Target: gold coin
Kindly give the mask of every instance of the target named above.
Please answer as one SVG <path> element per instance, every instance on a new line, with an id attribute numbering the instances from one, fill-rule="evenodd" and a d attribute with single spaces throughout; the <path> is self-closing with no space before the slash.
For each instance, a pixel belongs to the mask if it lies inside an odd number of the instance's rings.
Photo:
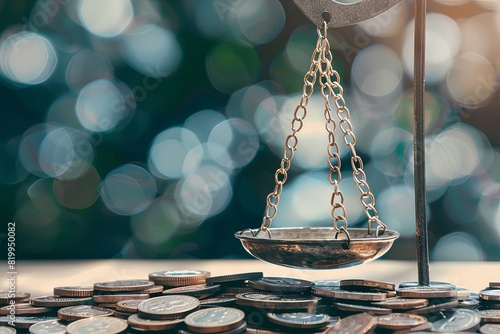
<path id="1" fill-rule="evenodd" d="M 34 306 L 29 303 L 19 303 L 21 304 L 16 304 L 12 305 L 4 306 L 0 308 L 0 315 L 4 315 L 15 314 L 15 315 L 38 314 L 46 313 L 50 311 L 50 309 L 46 307 L 36 306 Z"/>
<path id="2" fill-rule="evenodd" d="M 380 281 L 360 279 L 347 279 L 340 281 L 340 287 L 346 289 L 366 288 L 373 289 L 388 291 L 395 291 L 395 284 L 393 283 Z"/>
<path id="3" fill-rule="evenodd" d="M 385 301 L 387 298 L 385 293 L 379 292 L 350 291 L 334 288 L 336 287 L 312 286 L 312 294 L 319 296 L 332 298 L 349 300 L 368 301 Z"/>
<path id="4" fill-rule="evenodd" d="M 53 287 L 54 295 L 64 297 L 89 297 L 93 295 L 93 290 L 94 292 L 93 286 L 68 286 L 64 287 Z"/>
<path id="5" fill-rule="evenodd" d="M 334 334 L 338 333 L 347 334 L 361 334 L 370 333 L 377 326 L 377 322 L 374 317 L 365 313 L 361 313 L 357 314 L 343 318 L 340 320 L 332 327 L 325 332 L 325 334 Z"/>
<path id="6" fill-rule="evenodd" d="M 48 296 L 42 296 L 40 297 L 31 298 L 30 302 L 33 306 L 56 307 L 63 307 L 81 305 L 85 305 L 92 304 L 92 297 L 70 297 Z"/>

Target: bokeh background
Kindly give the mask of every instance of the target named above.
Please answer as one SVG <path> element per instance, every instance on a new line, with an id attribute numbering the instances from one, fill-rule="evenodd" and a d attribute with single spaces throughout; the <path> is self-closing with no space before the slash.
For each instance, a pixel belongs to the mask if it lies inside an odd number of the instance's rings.
<path id="1" fill-rule="evenodd" d="M 38 0 L 1 0 L 0 5 L 0 222 L 16 221 L 17 259 L 122 258 L 180 259 L 193 258 L 249 258 L 233 235 L 236 231 L 261 224 L 267 194 L 274 189 L 274 174 L 279 162 L 317 38 L 316 29 L 289 0 Z M 426 103 L 427 177 L 431 260 L 500 260 L 500 95 L 498 91 L 500 64 L 500 3 L 496 0 L 428 0 L 427 25 Z M 415 242 L 412 151 L 413 0 L 403 0 L 398 6 L 360 25 L 328 30 L 336 69 L 340 73 L 357 140 L 357 150 L 361 155 L 382 221 L 402 234 L 385 258 L 415 259 Z M 326 143 L 321 97 L 313 95 L 298 148 L 273 227 L 330 226 L 330 186 L 327 180 Z M 364 227 L 367 223 L 351 176 L 348 150 L 343 149 L 343 178 L 341 186 L 346 198 L 349 226 Z"/>

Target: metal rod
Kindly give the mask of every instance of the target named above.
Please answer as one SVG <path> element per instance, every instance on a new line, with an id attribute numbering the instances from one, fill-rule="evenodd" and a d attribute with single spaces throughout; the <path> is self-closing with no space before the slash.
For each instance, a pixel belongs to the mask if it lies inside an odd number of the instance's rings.
<path id="1" fill-rule="evenodd" d="M 425 93 L 425 42 L 426 20 L 426 0 L 415 0 L 415 28 L 414 51 L 414 181 L 415 203 L 416 230 L 417 244 L 418 276 L 419 285 L 428 287 L 430 283 L 429 272 L 429 257 L 428 234 L 428 227 L 426 209 L 426 188 L 425 165 L 425 123 L 424 121 L 425 109 L 424 97 Z"/>

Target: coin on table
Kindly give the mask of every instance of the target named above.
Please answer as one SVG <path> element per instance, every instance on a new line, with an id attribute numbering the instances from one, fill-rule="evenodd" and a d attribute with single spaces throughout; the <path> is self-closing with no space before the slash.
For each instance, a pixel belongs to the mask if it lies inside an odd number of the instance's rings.
<path id="1" fill-rule="evenodd" d="M 213 295 L 217 293 L 221 288 L 221 286 L 217 284 L 212 285 L 202 284 L 195 285 L 191 285 L 172 288 L 164 290 L 162 293 L 164 295 L 178 294 L 191 296 L 196 297 L 199 299 L 203 299 Z"/>
<path id="2" fill-rule="evenodd" d="M 478 300 L 474 299 L 467 299 L 463 300 L 459 300 L 459 303 L 457 307 L 460 308 L 476 309 L 480 304 L 480 303 Z"/>
<path id="3" fill-rule="evenodd" d="M 340 299 L 350 300 L 365 301 L 385 301 L 387 298 L 385 293 L 379 292 L 352 291 L 333 288 L 320 286 L 318 287 L 314 286 L 311 291 L 314 295 L 333 298 Z"/>
<path id="4" fill-rule="evenodd" d="M 55 320 L 59 320 L 58 319 L 57 317 L 47 316 L 16 316 L 15 319 L 14 323 L 14 327 L 20 329 L 26 329 L 30 327 L 32 325 L 41 321 Z M 12 318 L 9 316 L 0 316 L 0 325 L 4 325 L 5 326 L 10 324 L 8 323 L 12 321 Z"/>
<path id="5" fill-rule="evenodd" d="M 498 282 L 489 282 L 489 287 L 492 289 L 500 289 L 500 281 L 496 281 Z"/>
<path id="6" fill-rule="evenodd" d="M 248 272 L 246 273 L 242 273 L 234 274 L 219 276 L 210 277 L 206 279 L 206 283 L 209 284 L 232 284 L 243 283 L 248 280 L 251 280 L 260 279 L 264 276 L 262 272 Z"/>
<path id="7" fill-rule="evenodd" d="M 489 301 L 500 301 L 500 289 L 486 289 L 481 291 L 480 290 L 479 296 L 481 299 Z"/>
<path id="8" fill-rule="evenodd" d="M 217 333 L 231 330 L 237 328 L 244 322 L 245 316 L 244 312 L 236 308 L 220 307 L 215 308 L 205 309 L 196 311 L 186 316 L 184 320 L 187 326 L 188 330 L 198 333 Z"/>
<path id="9" fill-rule="evenodd" d="M 481 326 L 479 330 L 480 333 L 487 334 L 500 334 L 500 325 L 498 324 L 486 324 L 482 326 Z"/>
<path id="10" fill-rule="evenodd" d="M 417 332 L 427 331 L 431 330 L 433 325 L 432 324 L 430 321 L 427 321 L 427 322 L 421 325 L 416 326 L 409 329 L 394 330 L 390 333 L 393 334 L 405 334 Z M 425 332 L 428 333 L 432 333 L 430 332 Z"/>
<path id="11" fill-rule="evenodd" d="M 67 325 L 66 330 L 68 334 L 86 334 L 91 333 L 114 334 L 120 333 L 128 327 L 127 321 L 120 319 L 112 317 L 96 317 L 90 318 L 82 319 L 75 321 Z"/>
<path id="12" fill-rule="evenodd" d="M 272 322 L 278 325 L 290 328 L 303 329 L 318 329 L 324 327 L 329 323 L 330 319 L 329 315 L 323 314 L 313 314 L 301 312 L 294 312 L 292 313 L 267 313 L 267 318 Z"/>
<path id="13" fill-rule="evenodd" d="M 73 321 L 85 318 L 94 317 L 111 316 L 114 312 L 111 310 L 99 307 L 88 305 L 81 305 L 77 306 L 73 306 L 67 307 L 62 308 L 57 311 L 58 317 L 63 320 L 69 321 Z"/>
<path id="14" fill-rule="evenodd" d="M 160 331 L 172 329 L 178 326 L 184 322 L 184 319 L 164 320 L 157 320 L 145 319 L 141 318 L 136 314 L 128 316 L 127 321 L 130 326 L 135 329 L 139 329 L 149 331 Z"/>
<path id="15" fill-rule="evenodd" d="M 164 290 L 164 286 L 162 285 L 155 285 L 151 287 L 143 290 L 140 290 L 136 291 L 136 293 L 153 295 L 155 294 L 159 294 Z"/>
<path id="16" fill-rule="evenodd" d="M 397 296 L 401 297 L 410 298 L 457 298 L 457 292 L 454 288 L 448 287 L 418 286 L 415 287 L 411 287 L 399 288 L 396 290 Z"/>
<path id="17" fill-rule="evenodd" d="M 93 286 L 67 286 L 63 287 L 53 287 L 54 295 L 64 297 L 89 297 L 93 295 L 93 290 L 94 292 Z"/>
<path id="18" fill-rule="evenodd" d="M 297 293 L 308 292 L 314 284 L 313 282 L 305 280 L 292 278 L 278 277 L 262 277 L 264 278 L 253 280 L 248 280 L 248 285 L 252 288 L 256 290 L 274 292 L 293 293 Z"/>
<path id="19" fill-rule="evenodd" d="M 442 313 L 442 319 L 440 319 L 433 321 L 433 325 L 432 332 L 456 332 L 475 331 L 479 326 L 481 321 L 481 317 L 479 312 L 475 310 L 461 309 L 457 309 L 448 311 Z"/>
<path id="20" fill-rule="evenodd" d="M 37 323 L 30 326 L 29 330 L 31 334 L 65 334 L 66 332 L 66 327 L 68 323 L 66 321 L 62 320 L 45 320 L 47 321 L 43 321 L 37 322 Z"/>
<path id="21" fill-rule="evenodd" d="M 373 331 L 377 325 L 377 323 L 374 317 L 368 314 L 364 313 L 360 313 L 343 318 L 340 320 L 332 327 L 325 332 L 325 334 L 332 334 L 336 333 L 349 334 L 362 334 L 369 333 Z"/>
<path id="22" fill-rule="evenodd" d="M 428 299 L 404 298 L 394 297 L 396 298 L 387 298 L 385 301 L 372 303 L 372 305 L 379 307 L 388 308 L 388 309 L 405 310 L 420 308 L 427 306 L 429 303 Z"/>
<path id="23" fill-rule="evenodd" d="M 189 313 L 198 308 L 200 303 L 198 299 L 192 296 L 178 295 L 170 295 L 166 296 L 155 297 L 145 300 L 137 306 L 138 314 L 141 318 L 157 320 L 169 320 L 183 318 Z"/>
<path id="24" fill-rule="evenodd" d="M 150 298 L 149 294 L 135 294 L 132 293 L 128 294 L 124 294 L 94 295 L 92 300 L 96 303 L 116 303 L 120 301 L 125 300 L 137 299 L 144 300 Z"/>
<path id="25" fill-rule="evenodd" d="M 93 303 L 92 297 L 70 297 L 48 296 L 43 296 L 39 297 L 31 298 L 30 302 L 33 306 L 56 307 L 61 307 L 81 305 L 88 305 Z"/>
<path id="26" fill-rule="evenodd" d="M 155 285 L 153 281 L 140 279 L 129 279 L 125 280 L 117 280 L 113 281 L 101 282 L 94 283 L 93 289 L 99 291 L 116 292 L 135 291 L 142 290 L 153 287 Z"/>
<path id="27" fill-rule="evenodd" d="M 11 304 L 10 303 L 10 301 L 13 300 L 17 303 L 18 302 L 27 301 L 30 297 L 30 293 L 22 292 L 17 292 L 14 294 L 14 298 L 11 298 L 13 293 L 8 291 L 0 291 L 0 304 L 5 305 Z"/>
<path id="28" fill-rule="evenodd" d="M 336 287 L 340 287 L 340 280 L 338 279 L 332 279 L 328 280 L 313 280 L 314 286 L 325 286 Z"/>
<path id="29" fill-rule="evenodd" d="M 333 305 L 332 306 L 337 309 L 348 312 L 362 313 L 366 313 L 374 315 L 383 315 L 387 314 L 392 313 L 391 309 L 372 306 L 363 305 L 357 304 L 352 304 L 335 302 L 331 304 Z"/>
<path id="30" fill-rule="evenodd" d="M 257 333 L 262 334 L 264 333 L 260 331 L 262 330 L 257 330 L 257 332 L 253 332 L 247 331 L 247 322 L 243 322 L 240 326 L 234 329 L 226 331 L 220 332 L 217 333 L 222 334 L 230 334 Z M 178 329 L 177 334 L 197 334 L 197 333 L 190 331 L 186 329 Z M 278 333 L 273 331 L 272 334 L 281 334 L 279 333 Z M 249 327 L 248 329 L 251 330 Z"/>
<path id="31" fill-rule="evenodd" d="M 132 300 L 124 300 L 117 302 L 116 306 L 116 310 L 121 312 L 136 313 L 137 311 L 137 307 L 143 300 L 138 299 L 134 299 Z"/>
<path id="32" fill-rule="evenodd" d="M 13 328 L 9 326 L 0 326 L 0 334 L 16 334 L 16 330 Z M 66 332 L 64 332 L 60 334 L 64 334 Z"/>
<path id="33" fill-rule="evenodd" d="M 457 300 L 451 300 L 453 301 L 449 301 L 442 303 L 432 304 L 425 307 L 420 308 L 407 311 L 408 313 L 415 314 L 427 314 L 435 312 L 447 310 L 452 309 L 459 306 L 459 301 Z"/>
<path id="34" fill-rule="evenodd" d="M 236 302 L 238 305 L 247 306 L 258 308 L 264 308 L 272 310 L 289 310 L 291 309 L 296 310 L 310 308 L 316 306 L 320 298 L 314 296 L 310 296 L 298 294 L 277 294 L 262 292 L 248 292 L 250 293 L 236 294 Z"/>
<path id="35" fill-rule="evenodd" d="M 395 284 L 393 283 L 380 281 L 360 279 L 345 279 L 340 281 L 340 287 L 347 290 L 360 288 L 373 289 L 387 291 L 391 291 L 395 290 Z"/>
<path id="36" fill-rule="evenodd" d="M 405 313 L 394 313 L 390 314 L 376 317 L 377 327 L 393 330 L 409 329 L 426 323 L 427 319 L 423 316 Z"/>
<path id="37" fill-rule="evenodd" d="M 200 300 L 200 308 L 215 307 L 223 307 L 234 306 L 236 303 L 236 298 L 232 296 L 224 296 L 220 295 L 222 296 L 217 296 L 210 298 Z"/>
<path id="38" fill-rule="evenodd" d="M 500 310 L 496 309 L 492 309 L 488 310 L 483 310 L 479 311 L 480 317 L 481 317 L 481 321 L 487 323 L 500 323 Z"/>
<path id="39" fill-rule="evenodd" d="M 460 300 L 465 300 L 469 298 L 470 298 L 470 291 L 467 289 L 459 287 L 456 287 L 455 289 L 457 292 L 457 298 Z"/>
<path id="40" fill-rule="evenodd" d="M 161 285 L 165 286 L 176 287 L 180 286 L 201 284 L 205 283 L 207 277 L 210 277 L 211 273 L 207 271 L 195 270 L 169 270 L 167 271 L 153 272 L 149 274 L 149 280 Z"/>
<path id="41" fill-rule="evenodd" d="M 4 306 L 0 308 L 0 315 L 7 315 L 12 314 L 19 315 L 36 314 L 40 314 L 50 312 L 50 309 L 46 307 L 40 307 L 34 306 L 29 303 L 20 303 L 18 304 L 11 305 L 7 306 Z"/>

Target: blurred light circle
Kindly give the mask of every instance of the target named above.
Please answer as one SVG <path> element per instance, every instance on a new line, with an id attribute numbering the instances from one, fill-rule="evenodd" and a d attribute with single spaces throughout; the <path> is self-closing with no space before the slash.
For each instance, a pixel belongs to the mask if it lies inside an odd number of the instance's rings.
<path id="1" fill-rule="evenodd" d="M 28 177 L 29 173 L 23 166 L 21 162 L 19 152 L 19 148 L 21 143 L 21 139 L 16 137 L 5 141 L 0 142 L 0 184 L 10 185 L 18 183 L 24 180 Z"/>
<path id="2" fill-rule="evenodd" d="M 254 117 L 259 104 L 268 97 L 272 96 L 271 93 L 265 85 L 271 82 L 264 82 L 242 88 L 232 93 L 226 105 L 225 115 L 229 118 L 240 118 L 250 122 L 253 122 Z"/>
<path id="3" fill-rule="evenodd" d="M 401 31 L 406 20 L 405 7 L 403 3 L 400 3 L 380 14 L 368 20 L 359 23 L 358 25 L 369 35 L 375 37 L 385 37 L 383 38 L 391 37 L 397 34 Z"/>
<path id="4" fill-rule="evenodd" d="M 449 69 L 450 69 L 453 58 L 457 55 L 461 45 L 461 33 L 460 28 L 455 20 L 445 15 L 437 13 L 428 13 L 426 20 L 426 48 L 425 71 L 426 82 L 430 84 L 436 84 L 444 80 Z M 402 54 L 402 58 L 405 71 L 409 77 L 413 77 L 414 65 L 414 20 L 407 24 Z"/>
<path id="5" fill-rule="evenodd" d="M 312 52 L 316 47 L 316 43 L 318 36 L 316 30 L 311 27 L 308 23 L 307 25 L 302 25 L 295 29 L 290 36 L 285 51 L 286 57 L 290 65 L 299 72 L 303 72 L 309 69 L 311 62 L 311 56 Z"/>
<path id="6" fill-rule="evenodd" d="M 175 178 L 182 178 L 191 172 L 194 169 L 191 163 L 189 170 L 185 170 L 185 163 L 189 153 L 193 148 L 200 147 L 200 143 L 196 135 L 191 131 L 185 128 L 179 127 L 175 127 L 166 130 L 156 136 L 150 148 L 148 162 L 148 167 L 151 173 L 155 176 L 162 179 Z M 192 160 L 187 161 L 192 163 Z"/>
<path id="7" fill-rule="evenodd" d="M 237 24 L 230 24 L 233 34 L 243 41 L 256 45 L 264 44 L 273 41 L 281 32 L 285 23 L 285 13 L 283 8 L 279 1 L 275 0 L 255 0 L 251 1 L 233 1 L 235 5 L 229 13 L 231 17 L 227 22 L 234 22 Z"/>
<path id="8" fill-rule="evenodd" d="M 219 45 L 210 51 L 206 59 L 206 69 L 210 83 L 218 90 L 223 93 L 229 94 L 238 89 L 251 84 L 256 81 L 260 74 L 261 66 L 259 57 L 255 49 L 251 48 L 241 47 L 227 43 Z"/>
<path id="9" fill-rule="evenodd" d="M 47 214 L 56 217 L 60 215 L 60 209 L 54 195 L 52 184 L 53 184 L 53 180 L 49 178 L 41 178 L 36 181 L 29 186 L 27 193 L 31 201 L 43 214 Z"/>
<path id="10" fill-rule="evenodd" d="M 84 174 L 75 179 L 67 180 L 54 179 L 53 188 L 55 195 L 61 205 L 71 209 L 82 209 L 90 207 L 99 197 L 99 188 L 101 184 L 101 179 L 95 167 L 89 166 Z"/>
<path id="11" fill-rule="evenodd" d="M 244 167 L 252 161 L 256 155 L 260 147 L 260 143 L 256 130 L 252 124 L 242 119 L 233 118 L 224 121 L 215 126 L 210 134 L 207 144 L 209 152 L 217 163 L 228 169 L 232 169 Z M 219 147 L 224 147 L 226 150 L 230 159 L 229 161 L 225 159 L 217 159 L 218 155 L 212 153 L 212 148 L 214 143 Z"/>
<path id="12" fill-rule="evenodd" d="M 182 50 L 174 34 L 165 28 L 151 24 L 143 24 L 133 30 L 122 35 L 122 42 L 123 56 L 134 69 L 143 74 L 153 78 L 162 78 L 166 77 L 176 70 L 180 63 L 182 58 Z M 147 90 L 151 90 L 157 87 L 159 83 L 149 83 L 145 82 L 144 87 Z"/>
<path id="13" fill-rule="evenodd" d="M 167 241 L 175 235 L 181 222 L 182 218 L 179 214 L 178 208 L 173 199 L 166 197 L 156 198 L 147 209 L 138 214 L 131 217 L 131 228 L 135 238 L 148 245 L 158 245 Z"/>
<path id="14" fill-rule="evenodd" d="M 412 134 L 404 129 L 393 127 L 381 132 L 375 136 L 372 141 L 370 151 L 370 155 L 376 168 L 384 174 L 392 177 L 401 176 L 405 173 L 406 161 L 406 155 L 405 155 L 407 146 L 411 144 L 412 140 Z"/>
<path id="15" fill-rule="evenodd" d="M 67 95 L 62 95 L 53 101 L 48 110 L 46 118 L 47 123 L 63 126 L 75 129 L 82 129 L 82 126 L 75 112 L 76 108 L 77 97 L 73 94 L 65 94 Z"/>
<path id="16" fill-rule="evenodd" d="M 130 0 L 108 0 L 104 1 L 100 0 L 79 0 L 79 9 L 78 13 L 81 21 L 87 30 L 96 35 L 102 37 L 114 37 L 122 33 L 129 25 L 132 21 L 134 16 L 134 10 Z"/>
<path id="17" fill-rule="evenodd" d="M 463 19 L 460 25 L 462 38 L 461 49 L 461 54 L 473 53 L 481 55 L 490 60 L 495 61 L 497 56 L 496 45 L 495 43 L 486 43 L 485 40 L 496 40 L 500 38 L 500 25 L 499 14 L 494 12 L 486 12 Z M 484 38 L 478 38 L 478 36 L 484 36 Z"/>
<path id="18" fill-rule="evenodd" d="M 492 63 L 482 56 L 474 53 L 467 53 L 459 56 L 454 60 L 451 68 L 448 74 L 446 82 L 449 94 L 459 104 L 467 108 L 476 109 L 487 104 L 498 89 L 498 83 L 495 68 Z"/>
<path id="19" fill-rule="evenodd" d="M 496 233 L 496 237 L 500 239 L 500 183 L 493 183 L 484 190 L 480 196 L 480 200 L 477 209 L 479 215 L 478 216 L 484 224 L 490 228 Z"/>
<path id="20" fill-rule="evenodd" d="M 29 85 L 33 85 L 41 83 L 47 80 L 53 72 L 57 64 L 57 56 L 51 42 L 47 39 L 37 34 L 29 32 L 21 32 L 10 36 L 2 41 L 0 48 L 0 68 L 3 75 L 14 82 Z"/>
<path id="21" fill-rule="evenodd" d="M 71 139 L 67 130 L 63 128 L 57 128 L 48 132 L 40 144 L 39 153 L 40 160 L 39 162 L 42 169 L 46 174 L 52 177 L 56 177 L 63 174 L 70 166 L 75 156 L 75 149 Z"/>
<path id="22" fill-rule="evenodd" d="M 397 54 L 386 46 L 377 44 L 363 49 L 357 56 L 354 61 L 352 68 L 352 79 L 354 83 L 363 93 L 376 97 L 382 97 L 387 95 L 394 91 L 397 87 L 401 85 L 403 73 L 401 62 Z"/>
<path id="23" fill-rule="evenodd" d="M 377 197 L 377 203 L 376 207 L 379 213 L 381 220 L 392 230 L 398 231 L 402 237 L 410 237 L 415 235 L 415 219 L 414 196 L 414 192 L 405 185 L 395 185 L 384 189 Z"/>
<path id="24" fill-rule="evenodd" d="M 126 164 L 115 169 L 107 175 L 101 186 L 100 196 L 104 203 L 109 210 L 120 215 L 133 215 L 143 211 L 151 204 L 156 194 L 156 185 L 154 179 L 144 168 L 130 164 Z"/>
<path id="25" fill-rule="evenodd" d="M 283 146 L 285 138 L 283 134 L 287 126 L 282 120 L 281 109 L 283 104 L 288 101 L 288 97 L 283 95 L 279 95 L 277 96 L 272 96 L 265 99 L 260 102 L 256 110 L 253 121 L 262 140 L 268 144 L 272 144 L 270 148 L 272 149 L 281 144 Z"/>
<path id="26" fill-rule="evenodd" d="M 66 69 L 66 80 L 68 85 L 76 92 L 80 91 L 87 84 L 98 79 L 103 79 L 112 80 L 113 76 L 113 68 L 108 60 L 89 50 L 83 50 L 74 55 L 71 59 Z"/>
<path id="27" fill-rule="evenodd" d="M 120 123 L 130 119 L 135 107 L 135 102 L 131 90 L 124 84 L 120 82 L 115 82 L 103 79 L 98 79 L 84 86 L 78 96 L 76 107 L 76 113 L 81 125 L 89 131 L 98 132 L 108 132 L 114 130 Z"/>
<path id="28" fill-rule="evenodd" d="M 177 204 L 182 207 L 184 212 L 188 212 L 196 216 L 207 218 L 218 214 L 226 209 L 232 197 L 233 192 L 228 173 L 217 167 L 207 165 L 201 167 L 194 173 L 190 175 L 184 180 L 180 181 L 176 188 L 175 196 Z"/>
<path id="29" fill-rule="evenodd" d="M 195 23 L 198 30 L 202 35 L 213 38 L 222 39 L 229 36 L 229 30 L 225 21 L 226 15 L 231 8 L 230 6 L 223 2 L 215 2 L 212 0 L 198 0 L 193 2 L 193 6 L 189 6 L 190 1 L 182 1 L 185 6 L 185 10 L 189 12 L 194 11 L 195 17 Z"/>
<path id="30" fill-rule="evenodd" d="M 483 260 L 483 251 L 479 242 L 475 237 L 467 233 L 461 232 L 453 232 L 439 239 L 436 245 L 432 251 L 432 260 L 437 261 L 479 261 Z"/>
<path id="31" fill-rule="evenodd" d="M 206 109 L 195 113 L 187 118 L 187 119 L 184 123 L 184 127 L 189 130 L 196 134 L 200 142 L 203 143 L 207 142 L 210 134 L 215 126 L 220 123 L 227 119 L 222 113 L 221 113 L 214 110 Z"/>

